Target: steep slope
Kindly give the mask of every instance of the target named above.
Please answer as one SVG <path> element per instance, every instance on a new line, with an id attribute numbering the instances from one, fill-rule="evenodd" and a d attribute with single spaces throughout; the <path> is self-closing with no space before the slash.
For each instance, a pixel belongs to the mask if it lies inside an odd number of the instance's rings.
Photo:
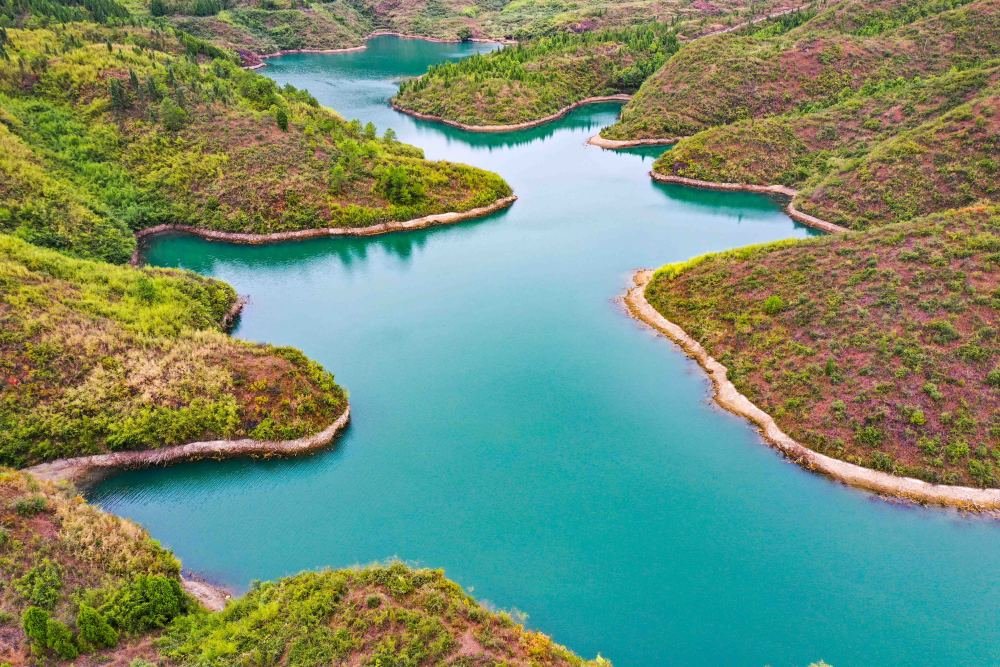
<path id="1" fill-rule="evenodd" d="M 661 70 L 647 80 L 622 113 L 621 121 L 601 133 L 608 139 L 670 138 L 691 135 L 712 126 L 789 112 L 829 106 L 869 82 L 938 74 L 952 67 L 969 67 L 1000 56 L 1000 6 L 996 0 L 976 0 L 967 4 L 924 0 L 882 0 L 874 4 L 849 0 L 833 5 L 806 22 L 778 35 L 768 28 L 751 35 L 722 35 L 692 42 L 671 58 Z"/>
<path id="2" fill-rule="evenodd" d="M 953 211 L 864 232 L 747 248 L 702 257 L 660 269 L 646 289 L 646 298 L 664 317 L 680 326 L 728 369 L 728 376 L 738 390 L 775 419 L 782 430 L 814 451 L 876 469 L 939 483 L 1000 487 L 1000 363 L 998 257 L 1000 246 L 1000 208 L 991 204 Z"/>

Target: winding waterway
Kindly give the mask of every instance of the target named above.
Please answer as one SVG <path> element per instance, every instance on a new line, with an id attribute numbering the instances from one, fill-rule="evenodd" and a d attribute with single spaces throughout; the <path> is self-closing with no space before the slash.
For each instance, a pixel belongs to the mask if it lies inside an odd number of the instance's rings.
<path id="1" fill-rule="evenodd" d="M 424 148 L 428 157 L 472 163 L 501 173 L 521 197 L 511 210 L 476 222 L 375 238 L 328 239 L 263 247 L 228 246 L 180 236 L 158 240 L 147 255 L 152 264 L 183 267 L 227 280 L 251 297 L 235 335 L 298 347 L 336 373 L 351 395 L 353 423 L 331 451 L 300 460 L 209 462 L 121 474 L 93 490 L 92 498 L 109 510 L 138 520 L 181 556 L 187 568 L 237 588 L 311 567 L 339 567 L 396 557 L 421 565 L 440 567 L 482 600 L 528 613 L 528 623 L 588 657 L 600 652 L 621 667 L 670 664 L 801 665 L 822 658 L 835 665 L 983 665 L 1000 663 L 1000 525 L 950 512 L 891 504 L 802 471 L 765 446 L 751 426 L 713 406 L 703 372 L 668 342 L 629 319 L 617 303 L 632 270 L 748 243 L 808 235 L 766 197 L 656 185 L 646 175 L 657 149 L 615 153 L 584 146 L 587 137 L 616 118 L 616 105 L 591 106 L 547 126 L 510 135 L 473 135 L 399 115 L 385 105 L 400 76 L 420 74 L 429 64 L 488 47 L 377 38 L 367 51 L 330 56 L 298 55 L 269 60 L 265 75 L 311 90 L 321 102 Z"/>

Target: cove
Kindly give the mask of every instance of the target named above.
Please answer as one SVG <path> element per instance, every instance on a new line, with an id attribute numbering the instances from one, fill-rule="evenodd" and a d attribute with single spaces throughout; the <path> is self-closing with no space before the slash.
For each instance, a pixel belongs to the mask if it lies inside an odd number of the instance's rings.
<path id="1" fill-rule="evenodd" d="M 482 600 L 528 613 L 527 622 L 587 657 L 600 652 L 621 667 L 673 664 L 802 665 L 821 658 L 835 665 L 967 665 L 999 662 L 1000 525 L 951 512 L 889 503 L 801 470 L 764 445 L 751 426 L 714 406 L 705 374 L 670 343 L 628 318 L 617 302 L 634 270 L 721 249 L 811 233 L 791 222 L 774 202 L 759 195 L 702 191 L 653 183 L 647 176 L 656 148 L 617 153 L 586 146 L 586 138 L 616 119 L 617 105 L 588 106 L 550 125 L 508 135 L 474 135 L 400 115 L 385 105 L 400 77 L 418 74 L 429 64 L 489 47 L 376 38 L 366 51 L 334 55 L 295 55 L 270 60 L 262 73 L 310 90 L 321 102 L 424 148 L 428 157 L 465 162 L 500 172 L 521 198 L 507 212 L 459 225 L 366 239 L 327 239 L 260 247 L 230 246 L 182 236 L 157 239 L 146 256 L 151 264 L 182 267 L 227 280 L 250 299 L 236 332 L 241 338 L 297 346 L 330 369 L 350 392 L 353 422 L 333 450 L 299 460 L 208 462 L 120 474 L 92 490 L 92 499 L 110 511 L 138 520 L 183 559 L 186 568 L 237 588 L 308 568 L 347 566 L 395 557 L 444 570 Z"/>

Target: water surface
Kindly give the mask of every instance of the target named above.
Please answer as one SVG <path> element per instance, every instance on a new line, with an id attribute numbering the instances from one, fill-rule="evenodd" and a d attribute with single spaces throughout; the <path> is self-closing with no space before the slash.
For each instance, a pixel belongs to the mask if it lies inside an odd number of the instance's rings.
<path id="1" fill-rule="evenodd" d="M 156 241 L 148 260 L 223 278 L 251 297 L 236 334 L 242 338 L 297 346 L 332 370 L 350 392 L 354 421 L 333 450 L 301 460 L 211 462 L 121 474 L 93 491 L 100 505 L 139 521 L 179 554 L 186 567 L 238 588 L 308 568 L 338 567 L 396 557 L 421 565 L 441 567 L 483 601 L 527 612 L 529 624 L 588 657 L 600 651 L 621 667 L 673 664 L 800 665 L 822 658 L 836 665 L 980 665 L 1000 663 L 1000 627 L 997 616 L 1000 533 L 996 524 L 947 512 L 894 505 L 804 472 L 767 448 L 752 427 L 711 404 L 707 379 L 677 348 L 626 317 L 617 301 L 633 270 L 733 246 L 808 234 L 765 197 L 656 185 L 646 175 L 657 148 L 616 154 L 585 146 L 586 137 L 615 120 L 617 106 L 591 106 L 544 127 L 508 135 L 474 135 L 398 115 L 385 105 L 400 77 L 418 74 L 429 64 L 486 47 L 378 38 L 363 52 L 332 56 L 300 55 L 271 60 L 263 73 L 311 90 L 321 102 L 424 148 L 428 156 L 475 164 L 502 173 L 521 198 L 509 211 L 471 223 L 369 239 L 327 239 L 265 247 L 238 247 L 179 237 Z"/>

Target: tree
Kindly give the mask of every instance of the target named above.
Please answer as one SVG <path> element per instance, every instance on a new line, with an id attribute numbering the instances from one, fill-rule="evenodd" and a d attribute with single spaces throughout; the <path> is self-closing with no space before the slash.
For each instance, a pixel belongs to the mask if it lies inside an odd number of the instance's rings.
<path id="1" fill-rule="evenodd" d="M 131 103 L 125 87 L 120 80 L 116 78 L 111 78 L 109 84 L 109 89 L 112 109 L 116 111 L 122 111 L 130 107 Z"/>
<path id="2" fill-rule="evenodd" d="M 375 188 L 380 192 L 392 203 L 398 205 L 411 205 L 420 201 L 425 195 L 422 184 L 411 176 L 405 168 L 399 165 L 392 165 L 381 169 L 376 172 L 377 179 Z"/>
<path id="3" fill-rule="evenodd" d="M 167 130 L 173 132 L 179 131 L 187 122 L 188 116 L 187 112 L 175 101 L 170 97 L 165 97 L 161 103 L 159 108 L 161 121 Z"/>
<path id="4" fill-rule="evenodd" d="M 8 60 L 8 55 L 6 51 L 6 47 L 9 43 L 9 38 L 6 29 L 2 26 L 0 26 L 0 59 L 4 60 Z"/>
<path id="5" fill-rule="evenodd" d="M 457 35 L 459 39 L 463 42 L 467 42 L 471 40 L 473 36 L 472 30 L 467 26 L 463 26 L 457 31 Z"/>
<path id="6" fill-rule="evenodd" d="M 287 132 L 289 119 L 288 118 L 288 113 L 284 107 L 278 107 L 275 116 L 277 124 L 281 130 Z"/>
<path id="7" fill-rule="evenodd" d="M 150 11 L 152 16 L 157 17 L 163 16 L 168 13 L 168 9 L 166 4 L 164 0 L 151 0 Z"/>

